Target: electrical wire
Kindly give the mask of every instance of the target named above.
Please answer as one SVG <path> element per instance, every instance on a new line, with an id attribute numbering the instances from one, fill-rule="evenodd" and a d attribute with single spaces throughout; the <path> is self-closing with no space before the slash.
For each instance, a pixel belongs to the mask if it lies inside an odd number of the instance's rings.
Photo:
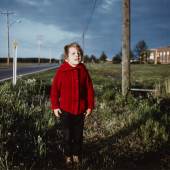
<path id="1" fill-rule="evenodd" d="M 96 7 L 97 1 L 99 0 L 94 0 L 94 3 L 92 9 L 91 14 L 87 23 L 85 27 L 84 28 L 83 33 L 84 35 L 87 31 L 92 20 Z"/>

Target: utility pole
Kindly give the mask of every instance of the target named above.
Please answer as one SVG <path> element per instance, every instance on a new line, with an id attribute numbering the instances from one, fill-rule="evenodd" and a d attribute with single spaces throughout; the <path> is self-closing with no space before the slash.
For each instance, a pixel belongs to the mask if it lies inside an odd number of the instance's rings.
<path id="1" fill-rule="evenodd" d="M 130 89 L 130 0 L 123 0 L 123 15 L 122 32 L 122 64 L 122 94 L 123 96 L 127 96 L 128 92 Z"/>
<path id="2" fill-rule="evenodd" d="M 5 12 L 0 12 L 0 14 L 6 15 L 7 19 L 7 36 L 8 50 L 7 63 L 8 67 L 9 66 L 10 58 L 10 38 L 9 31 L 10 25 L 9 16 L 15 13 L 13 12 L 7 11 Z"/>
<path id="3" fill-rule="evenodd" d="M 84 34 L 84 33 L 83 31 L 82 38 L 82 43 L 83 51 L 85 50 L 84 41 L 84 37 L 85 39 Z"/>
<path id="4" fill-rule="evenodd" d="M 38 54 L 39 52 L 38 57 L 38 64 L 40 64 L 41 60 L 40 62 L 41 56 L 41 50 L 43 38 L 43 34 L 42 36 L 41 34 L 37 36 L 38 46 Z"/>
<path id="5" fill-rule="evenodd" d="M 82 38 L 82 42 L 83 54 L 85 51 L 85 42 L 84 44 L 85 38 L 85 33 L 83 31 Z M 84 64 L 84 56 L 82 56 L 82 61 Z"/>
<path id="6" fill-rule="evenodd" d="M 52 55 L 51 48 L 49 48 L 49 62 L 51 65 L 51 61 Z"/>

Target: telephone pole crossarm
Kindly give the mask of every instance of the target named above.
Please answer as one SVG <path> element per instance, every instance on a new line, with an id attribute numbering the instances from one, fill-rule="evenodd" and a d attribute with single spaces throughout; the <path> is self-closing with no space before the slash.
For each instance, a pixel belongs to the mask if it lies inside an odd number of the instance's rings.
<path id="1" fill-rule="evenodd" d="M 10 25 L 9 16 L 15 13 L 11 11 L 7 11 L 5 12 L 0 12 L 1 15 L 6 15 L 7 19 L 7 41 L 8 45 L 7 43 L 8 49 L 8 54 L 7 59 L 7 63 L 9 66 L 10 58 L 10 37 L 9 33 Z"/>

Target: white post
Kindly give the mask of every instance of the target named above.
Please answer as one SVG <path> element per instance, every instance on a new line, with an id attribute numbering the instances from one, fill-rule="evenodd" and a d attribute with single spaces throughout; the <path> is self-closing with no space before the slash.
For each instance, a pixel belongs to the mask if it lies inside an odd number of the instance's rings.
<path id="1" fill-rule="evenodd" d="M 13 63 L 13 86 L 17 85 L 16 84 L 17 78 L 17 43 L 15 40 L 13 43 L 14 50 Z"/>

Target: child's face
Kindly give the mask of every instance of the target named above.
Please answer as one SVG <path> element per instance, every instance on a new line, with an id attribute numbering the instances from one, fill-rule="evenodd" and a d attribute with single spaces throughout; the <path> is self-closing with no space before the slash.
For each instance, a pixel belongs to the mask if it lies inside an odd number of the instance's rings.
<path id="1" fill-rule="evenodd" d="M 70 47 L 68 51 L 68 56 L 67 60 L 70 65 L 74 67 L 80 63 L 81 61 L 81 56 L 80 51 L 76 48 L 74 47 Z"/>

